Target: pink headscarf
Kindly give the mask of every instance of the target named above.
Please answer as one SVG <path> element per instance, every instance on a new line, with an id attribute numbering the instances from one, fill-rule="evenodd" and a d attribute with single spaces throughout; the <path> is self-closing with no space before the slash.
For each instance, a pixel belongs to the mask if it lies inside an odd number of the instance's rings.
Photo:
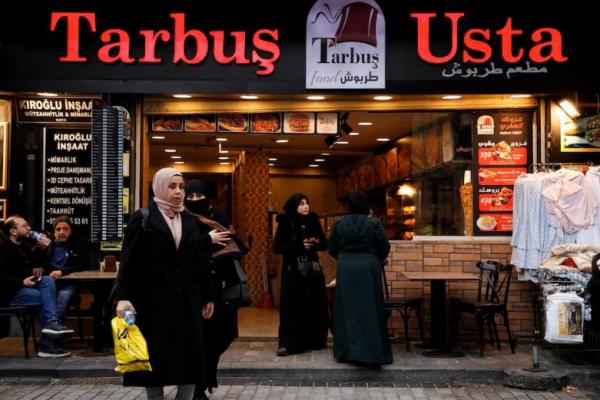
<path id="1" fill-rule="evenodd" d="M 167 201 L 168 188 L 173 176 L 183 176 L 180 172 L 173 168 L 163 168 L 156 172 L 153 178 L 153 184 L 152 186 L 154 194 L 154 201 L 160 210 L 170 218 L 174 218 L 176 214 L 182 212 L 185 208 L 183 202 L 178 205 L 173 204 Z"/>

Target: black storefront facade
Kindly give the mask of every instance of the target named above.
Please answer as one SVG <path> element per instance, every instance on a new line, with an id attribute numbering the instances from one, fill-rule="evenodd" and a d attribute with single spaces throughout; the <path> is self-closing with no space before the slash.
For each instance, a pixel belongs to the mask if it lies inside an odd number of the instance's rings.
<path id="1" fill-rule="evenodd" d="M 127 141 L 129 210 L 147 203 L 147 118 L 152 115 L 196 112 L 206 109 L 204 99 L 217 99 L 212 112 L 239 110 L 245 106 L 233 101 L 231 95 L 264 95 L 273 99 L 247 106 L 249 111 L 277 110 L 277 104 L 289 96 L 324 95 L 336 98 L 324 107 L 314 102 L 312 111 L 337 111 L 460 110 L 484 114 L 526 112 L 529 131 L 525 169 L 534 163 L 574 163 L 597 162 L 599 153 L 595 147 L 565 149 L 561 144 L 558 102 L 569 98 L 585 118 L 597 114 L 599 83 L 590 55 L 597 38 L 591 16 L 584 3 L 574 4 L 567 10 L 544 2 L 501 2 L 486 10 L 474 2 L 455 2 L 441 6 L 435 2 L 397 1 L 360 2 L 372 14 L 369 20 L 353 1 L 336 1 L 324 8 L 323 2 L 298 1 L 283 5 L 277 1 L 239 3 L 176 1 L 148 5 L 117 2 L 42 2 L 34 8 L 24 4 L 11 4 L 5 12 L 11 21 L 0 28 L 0 94 L 5 132 L 4 172 L 0 201 L 6 213 L 20 213 L 31 219 L 35 227 L 43 224 L 38 205 L 43 203 L 41 181 L 62 176 L 45 176 L 44 149 L 49 149 L 48 134 L 63 134 L 67 141 L 78 134 L 85 139 L 92 126 L 72 116 L 44 123 L 49 114 L 38 114 L 34 123 L 18 121 L 20 101 L 51 102 L 39 92 L 59 93 L 58 99 L 74 99 L 95 106 L 106 104 L 122 106 L 130 113 L 131 131 Z M 196 94 L 197 99 L 160 103 L 155 95 Z M 316 23 L 331 24 L 334 34 L 307 33 L 307 26 Z M 336 50 L 342 42 L 357 43 L 356 50 Z M 461 95 L 460 103 L 448 103 L 440 97 L 447 95 Z M 307 61 L 307 47 L 314 49 L 312 64 Z M 389 101 L 374 101 L 373 96 L 392 96 Z M 56 154 L 65 162 L 77 162 L 65 155 Z M 83 188 L 72 197 L 86 197 Z M 339 71 L 328 75 L 321 71 Z"/>

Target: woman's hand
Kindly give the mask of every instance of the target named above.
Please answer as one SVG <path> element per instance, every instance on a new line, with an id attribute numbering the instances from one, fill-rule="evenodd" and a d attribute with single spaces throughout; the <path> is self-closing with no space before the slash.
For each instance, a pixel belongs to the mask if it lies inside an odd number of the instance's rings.
<path id="1" fill-rule="evenodd" d="M 136 311 L 130 301 L 126 300 L 121 300 L 117 302 L 116 312 L 117 316 L 122 318 L 125 311 L 129 310 L 135 313 Z"/>
<path id="2" fill-rule="evenodd" d="M 212 302 L 208 302 L 210 303 L 205 304 L 202 309 L 202 317 L 205 319 L 209 319 L 213 316 L 214 310 L 214 303 Z"/>
<path id="3" fill-rule="evenodd" d="M 230 240 L 230 236 L 229 238 L 230 232 L 228 231 L 222 231 L 220 232 L 215 229 L 209 232 L 209 235 L 213 244 L 217 244 L 222 246 L 226 246 L 227 244 L 226 242 Z"/>

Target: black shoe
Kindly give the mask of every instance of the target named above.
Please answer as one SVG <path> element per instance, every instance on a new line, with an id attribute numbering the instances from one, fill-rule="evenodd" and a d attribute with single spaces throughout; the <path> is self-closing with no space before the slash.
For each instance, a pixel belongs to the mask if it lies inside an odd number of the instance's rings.
<path id="1" fill-rule="evenodd" d="M 43 358 L 56 358 L 67 357 L 71 355 L 71 352 L 65 350 L 59 347 L 52 345 L 40 345 L 39 350 L 37 356 Z"/>
<path id="2" fill-rule="evenodd" d="M 196 387 L 194 393 L 192 400 L 208 400 L 208 397 L 205 392 L 204 388 L 198 387 Z"/>
<path id="3" fill-rule="evenodd" d="M 288 349 L 284 347 L 280 347 L 277 351 L 277 356 L 284 357 L 288 356 L 289 354 Z"/>
<path id="4" fill-rule="evenodd" d="M 47 324 L 41 331 L 41 333 L 42 333 L 49 336 L 53 336 L 55 337 L 74 333 L 74 330 L 68 328 L 62 324 L 57 321 L 52 321 Z"/>

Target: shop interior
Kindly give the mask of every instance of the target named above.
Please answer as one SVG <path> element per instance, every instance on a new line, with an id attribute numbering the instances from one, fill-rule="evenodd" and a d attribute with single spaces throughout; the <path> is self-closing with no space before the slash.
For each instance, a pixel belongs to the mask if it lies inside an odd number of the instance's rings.
<path id="1" fill-rule="evenodd" d="M 213 206 L 229 215 L 236 231 L 246 240 L 259 235 L 257 226 L 244 221 L 234 204 L 253 190 L 268 193 L 267 205 L 268 213 L 263 220 L 268 229 L 266 256 L 246 260 L 245 269 L 259 269 L 271 301 L 261 303 L 266 308 L 245 308 L 240 311 L 240 336 L 277 337 L 280 257 L 272 253 L 271 237 L 276 228 L 274 216 L 292 193 L 301 192 L 309 197 L 312 210 L 320 215 L 326 234 L 336 219 L 344 213 L 344 200 L 351 190 L 361 189 L 369 195 L 374 216 L 382 219 L 390 240 L 411 240 L 414 235 L 459 236 L 467 233 L 460 199 L 457 194 L 470 175 L 473 111 L 479 109 L 533 108 L 533 99 L 526 97 L 494 96 L 469 96 L 465 98 L 415 97 L 391 104 L 368 97 L 339 96 L 335 99 L 310 100 L 297 96 L 271 96 L 267 99 L 240 99 L 240 95 L 217 98 L 192 97 L 188 99 L 160 96 L 145 99 L 143 127 L 148 157 L 143 180 L 147 187 L 142 191 L 149 194 L 152 173 L 163 167 L 171 166 L 182 171 L 187 178 L 200 178 L 210 183 Z M 235 175 L 249 153 L 260 155 L 269 177 L 252 183 L 247 175 L 257 173 L 251 167 L 245 170 L 245 179 Z M 324 113 L 335 118 L 336 132 L 319 133 L 316 126 Z M 295 133 L 290 119 L 299 116 L 315 116 L 309 126 L 303 126 L 309 133 Z M 327 283 L 335 278 L 335 260 L 323 253 L 322 257 Z M 231 122 L 231 113 L 243 116 L 236 127 L 224 126 Z M 387 157 L 394 157 L 393 163 L 385 161 Z M 387 165 L 393 165 L 395 169 L 386 171 Z M 258 133 L 263 129 L 273 133 Z"/>

